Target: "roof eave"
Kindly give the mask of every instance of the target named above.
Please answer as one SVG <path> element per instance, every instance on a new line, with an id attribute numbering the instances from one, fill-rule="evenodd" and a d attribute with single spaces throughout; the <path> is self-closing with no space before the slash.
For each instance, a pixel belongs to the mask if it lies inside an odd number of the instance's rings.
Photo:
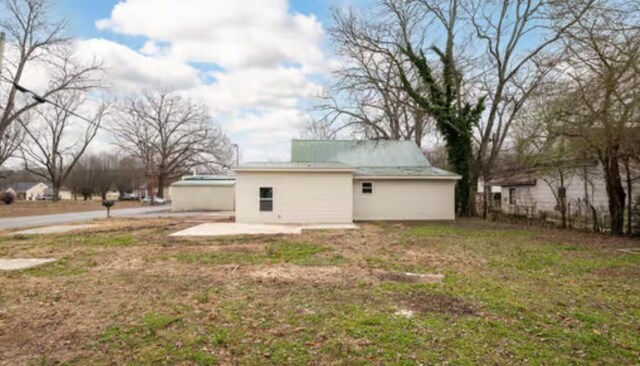
<path id="1" fill-rule="evenodd" d="M 460 180 L 462 177 L 458 175 L 445 176 L 423 175 L 355 175 L 354 178 L 355 180 L 378 179 L 385 179 L 396 180 L 400 179 L 409 180 Z"/>
<path id="2" fill-rule="evenodd" d="M 293 167 L 241 167 L 233 169 L 236 172 L 339 172 L 352 173 L 357 170 L 354 168 L 315 168 Z"/>

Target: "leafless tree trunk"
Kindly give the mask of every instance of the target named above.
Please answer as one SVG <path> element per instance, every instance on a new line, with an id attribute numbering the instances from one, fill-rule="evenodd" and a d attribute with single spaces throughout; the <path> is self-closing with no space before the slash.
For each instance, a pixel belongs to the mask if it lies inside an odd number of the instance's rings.
<path id="1" fill-rule="evenodd" d="M 414 140 L 418 146 L 422 146 L 422 140 L 433 122 L 416 103 L 403 92 L 397 66 L 402 60 L 398 39 L 398 25 L 388 17 L 389 4 L 383 1 L 383 5 L 373 11 L 376 17 L 353 11 L 344 12 L 336 11 L 333 16 L 334 25 L 328 30 L 332 40 L 337 47 L 339 55 L 346 61 L 344 66 L 335 71 L 332 76 L 335 83 L 327 89 L 314 110 L 314 114 L 320 116 L 312 121 L 308 132 L 317 136 L 333 138 L 340 133 L 354 134 L 372 139 L 405 140 Z M 412 16 L 416 18 L 420 16 L 416 11 Z M 417 44 L 422 45 L 421 40 L 414 39 Z"/>
<path id="2" fill-rule="evenodd" d="M 80 121 L 73 115 L 83 105 L 84 101 L 79 92 L 69 92 L 62 94 L 58 93 L 51 98 L 58 106 L 44 104 L 41 108 L 35 109 L 35 113 L 23 114 L 19 120 L 26 132 L 26 141 L 20 149 L 25 169 L 30 172 L 48 180 L 52 187 L 54 200 L 58 199 L 59 191 L 97 133 L 103 118 L 107 112 L 107 104 L 98 107 L 90 123 L 86 121 Z M 77 124 L 85 124 L 84 129 L 77 134 L 74 130 Z M 28 124 L 22 119 L 29 117 Z"/>
<path id="3" fill-rule="evenodd" d="M 473 166 L 473 181 L 477 182 L 480 175 L 486 182 L 491 181 L 495 163 L 509 135 L 510 128 L 528 99 L 558 64 L 562 60 L 563 52 L 561 48 L 554 48 L 568 29 L 579 21 L 586 12 L 590 10 L 595 0 L 563 2 L 544 0 L 501 0 L 494 2 L 479 0 L 467 1 L 467 11 L 477 38 L 484 43 L 486 66 L 481 72 L 483 76 L 481 85 L 488 97 L 488 113 L 486 119 L 478 127 L 479 142 L 475 155 L 475 162 Z M 471 194 L 475 196 L 476 183 Z"/>
<path id="4" fill-rule="evenodd" d="M 65 35 L 66 21 L 51 21 L 50 10 L 51 0 L 4 0 L 0 6 L 0 30 L 7 33 L 7 42 L 1 82 L 20 84 L 28 65 L 36 63 L 45 66 L 51 77 L 48 88 L 41 94 L 45 99 L 66 91 L 85 91 L 99 85 L 99 80 L 95 78 L 95 71 L 100 70 L 100 65 L 96 63 L 85 65 L 80 64 L 74 58 L 72 41 Z M 7 94 L 0 101 L 0 144 L 10 144 L 0 148 L 4 152 L 11 151 L 13 139 L 16 131 L 12 127 L 20 117 L 40 103 L 31 99 L 22 97 L 15 85 L 11 84 Z M 0 158 L 0 165 L 5 161 Z"/>
<path id="5" fill-rule="evenodd" d="M 608 199 L 611 230 L 613 234 L 622 235 L 624 231 L 624 216 L 626 195 L 622 181 L 620 167 L 627 152 L 629 135 L 639 128 L 640 95 L 637 91 L 640 87 L 640 12 L 636 2 L 611 1 L 572 26 L 566 36 L 568 55 L 566 62 L 570 69 L 567 75 L 571 78 L 572 88 L 563 120 L 566 135 L 579 138 L 598 159 L 602 165 Z"/>
<path id="6" fill-rule="evenodd" d="M 125 151 L 139 159 L 145 164 L 149 184 L 157 186 L 157 196 L 163 197 L 165 185 L 185 174 L 195 167 L 222 168 L 231 167 L 233 152 L 228 140 L 220 128 L 212 122 L 204 106 L 183 98 L 166 90 L 160 90 L 153 92 L 149 92 L 140 97 L 131 97 L 121 107 L 121 117 L 117 123 L 118 134 L 116 143 Z"/>

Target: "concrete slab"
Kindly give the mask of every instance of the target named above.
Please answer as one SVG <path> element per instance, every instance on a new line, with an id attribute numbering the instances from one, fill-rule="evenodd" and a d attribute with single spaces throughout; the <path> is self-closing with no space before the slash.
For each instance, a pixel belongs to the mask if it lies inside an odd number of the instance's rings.
<path id="1" fill-rule="evenodd" d="M 359 229 L 359 227 L 352 223 L 350 224 L 323 224 L 305 225 L 301 226 L 302 230 L 346 230 Z"/>
<path id="2" fill-rule="evenodd" d="M 72 231 L 90 228 L 97 227 L 98 225 L 85 224 L 87 225 L 56 225 L 24 230 L 12 233 L 13 234 L 27 235 L 50 234 L 64 233 Z"/>
<path id="3" fill-rule="evenodd" d="M 4 258 L 0 258 L 0 270 L 4 270 L 8 271 L 26 269 L 45 264 L 53 262 L 57 260 L 56 258 L 14 258 L 8 259 Z"/>
<path id="4" fill-rule="evenodd" d="M 273 235 L 278 234 L 301 234 L 302 229 L 298 226 L 277 225 L 257 224 L 225 223 L 206 223 L 171 234 L 172 237 L 199 236 L 222 236 L 245 235 L 262 235 L 269 234 Z"/>

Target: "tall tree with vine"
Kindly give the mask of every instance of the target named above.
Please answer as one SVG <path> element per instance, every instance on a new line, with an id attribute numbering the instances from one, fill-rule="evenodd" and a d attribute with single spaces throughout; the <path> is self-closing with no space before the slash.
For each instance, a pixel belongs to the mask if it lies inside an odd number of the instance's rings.
<path id="1" fill-rule="evenodd" d="M 473 129 L 477 126 L 485 106 L 483 96 L 474 104 L 465 101 L 461 94 L 462 86 L 462 75 L 457 69 L 454 54 L 455 23 L 457 15 L 457 1 L 453 0 L 446 12 L 439 8 L 429 9 L 434 12 L 443 24 L 447 32 L 447 39 L 444 51 L 436 46 L 431 47 L 431 51 L 435 53 L 441 65 L 441 74 L 439 78 L 422 50 L 415 52 L 407 32 L 404 37 L 404 43 L 401 48 L 416 75 L 417 85 L 412 84 L 401 64 L 399 70 L 404 91 L 429 115 L 436 121 L 436 126 L 445 139 L 448 161 L 450 166 L 461 178 L 456 187 L 456 209 L 459 215 L 468 216 L 475 212 L 473 205 L 474 200 L 470 199 L 470 195 L 476 191 L 471 189 L 471 165 L 473 153 Z M 396 12 L 398 16 L 402 24 L 402 17 L 400 13 Z M 400 29 L 407 30 L 403 25 Z"/>

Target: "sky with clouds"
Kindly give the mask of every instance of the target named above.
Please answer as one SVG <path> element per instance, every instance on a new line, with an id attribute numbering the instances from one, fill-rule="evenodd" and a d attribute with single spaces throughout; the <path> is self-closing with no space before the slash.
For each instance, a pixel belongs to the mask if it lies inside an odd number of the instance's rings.
<path id="1" fill-rule="evenodd" d="M 242 161 L 270 160 L 285 160 L 289 158 L 290 138 L 299 137 L 308 118 L 307 108 L 312 98 L 319 94 L 330 69 L 339 63 L 326 37 L 326 29 L 330 23 L 331 8 L 362 5 L 366 0 L 105 0 L 96 1 L 75 0 L 57 0 L 55 14 L 68 19 L 74 36 L 78 39 L 78 51 L 82 56 L 98 58 L 107 69 L 106 81 L 116 94 L 125 95 L 160 86 L 173 88 L 186 95 L 200 100 L 208 106 L 213 117 L 223 128 L 232 141 L 240 144 Z"/>

